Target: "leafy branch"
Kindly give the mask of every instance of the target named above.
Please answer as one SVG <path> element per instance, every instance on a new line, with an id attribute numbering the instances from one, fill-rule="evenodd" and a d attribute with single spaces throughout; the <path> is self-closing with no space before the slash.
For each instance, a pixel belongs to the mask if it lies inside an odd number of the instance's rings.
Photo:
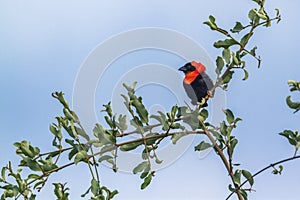
<path id="1" fill-rule="evenodd" d="M 273 169 L 272 173 L 275 174 L 281 174 L 283 169 L 283 166 L 281 165 L 280 164 L 291 161 L 297 159 L 299 159 L 300 157 L 300 156 L 294 156 L 289 158 L 288 158 L 278 161 L 267 166 L 257 172 L 252 175 L 251 174 L 251 178 L 250 180 L 252 179 L 252 180 L 258 175 L 271 168 L 273 168 Z M 247 178 L 247 180 L 246 180 L 242 183 L 241 184 L 239 187 L 240 188 L 246 184 L 246 183 L 250 181 Z M 234 193 L 235 192 L 231 192 L 225 200 L 229 200 L 230 198 Z M 274 167 L 278 166 L 279 165 L 279 170 Z"/>
<path id="2" fill-rule="evenodd" d="M 283 168 L 280 164 L 279 169 L 275 168 L 279 164 L 299 158 L 297 154 L 300 141 L 298 131 L 286 130 L 279 134 L 284 136 L 295 149 L 294 156 L 269 165 L 253 175 L 245 169 L 241 169 L 234 159 L 234 153 L 238 140 L 233 133 L 242 119 L 238 117 L 229 109 L 224 109 L 224 119 L 217 125 L 211 124 L 208 120 L 209 112 L 200 106 L 194 110 L 185 106 L 174 105 L 170 111 L 165 113 L 159 111 L 155 114 L 149 116 L 148 110 L 143 103 L 142 97 L 136 95 L 135 89 L 137 82 L 132 85 L 123 84 L 128 94 L 122 94 L 125 106 L 129 114 L 128 116 L 122 114 L 118 115 L 113 112 L 110 102 L 103 106 L 105 124 L 95 124 L 91 134 L 87 134 L 75 112 L 71 110 L 62 92 L 56 92 L 51 95 L 63 105 L 63 115 L 56 117 L 56 123 L 51 124 L 49 128 L 54 137 L 52 144 L 54 150 L 42 154 L 39 148 L 33 146 L 27 141 L 15 142 L 16 152 L 21 158 L 18 169 L 14 172 L 11 163 L 1 169 L 0 188 L 3 192 L 0 199 L 12 198 L 17 199 L 21 197 L 32 200 L 36 198 L 36 191 L 39 192 L 45 185 L 52 173 L 60 171 L 72 165 L 84 164 L 90 172 L 91 176 L 90 185 L 85 193 L 81 197 L 89 195 L 91 199 L 100 199 L 111 200 L 119 191 L 109 189 L 101 183 L 99 169 L 100 163 L 105 162 L 109 163 L 114 172 L 118 171 L 117 164 L 118 152 L 140 151 L 141 155 L 141 162 L 132 169 L 133 174 L 139 174 L 142 180 L 141 189 L 145 189 L 151 182 L 156 172 L 152 170 L 153 162 L 161 164 L 157 150 L 163 140 L 170 139 L 174 145 L 183 137 L 189 135 L 204 135 L 209 139 L 209 143 L 202 141 L 194 147 L 196 151 L 202 151 L 212 147 L 216 154 L 221 160 L 230 178 L 231 182 L 228 187 L 231 192 L 227 199 L 236 194 L 239 200 L 245 200 L 254 183 L 254 177 L 270 168 L 274 168 L 273 173 L 280 174 Z M 243 80 L 247 80 L 249 75 L 244 58 L 249 55 L 257 61 L 257 67 L 261 66 L 261 58 L 256 53 L 257 47 L 248 48 L 249 43 L 258 27 L 270 27 L 274 20 L 278 23 L 282 18 L 277 8 L 275 17 L 270 18 L 264 7 L 266 0 L 253 0 L 257 6 L 249 11 L 248 16 L 249 22 L 245 25 L 237 21 L 232 29 L 227 30 L 217 25 L 216 20 L 213 16 L 209 16 L 209 21 L 203 22 L 213 30 L 223 35 L 225 39 L 214 42 L 214 47 L 222 50 L 221 55 L 216 57 L 216 70 L 217 78 L 213 87 L 209 92 L 214 93 L 217 88 L 226 90 L 236 70 L 243 70 L 244 74 Z M 68 199 L 68 188 L 65 183 L 53 183 L 54 193 L 58 199 Z M 292 101 L 289 95 L 286 100 L 289 107 L 297 112 L 300 108 L 300 103 Z M 300 91 L 300 83 L 290 80 L 288 84 L 292 86 L 291 91 Z M 24 168 L 31 173 L 24 178 L 20 175 Z M 61 159 L 65 155 L 69 160 L 66 164 Z M 150 119 L 154 119 L 158 123 L 150 124 Z M 242 188 L 247 182 L 251 188 Z M 130 139 L 131 135 L 137 135 L 137 139 Z M 205 98 L 207 100 L 213 96 L 208 94 Z M 130 126 L 135 129 L 128 132 Z"/>
<path id="3" fill-rule="evenodd" d="M 252 175 L 251 174 L 251 179 L 248 179 L 243 182 L 238 188 L 239 189 L 252 179 L 252 180 L 258 175 L 262 173 L 270 168 L 273 168 L 272 174 L 281 174 L 283 169 L 283 166 L 279 164 L 282 164 L 300 158 L 299 154 L 297 157 L 298 148 L 299 150 L 300 140 L 300 136 L 297 131 L 285 130 L 282 132 L 278 134 L 286 138 L 293 147 L 294 145 L 295 150 L 294 154 L 292 157 L 281 160 L 271 164 L 263 168 L 257 172 Z M 293 80 L 289 80 L 288 83 L 291 87 L 290 92 L 296 91 L 300 91 L 300 82 L 297 82 Z M 296 109 L 295 114 L 299 109 L 300 108 L 293 106 L 299 102 L 293 102 L 289 101 L 290 97 L 289 95 L 286 102 L 288 106 L 292 109 Z M 226 199 L 227 200 L 235 193 L 231 192 Z M 279 165 L 279 169 L 275 168 L 275 167 Z"/>

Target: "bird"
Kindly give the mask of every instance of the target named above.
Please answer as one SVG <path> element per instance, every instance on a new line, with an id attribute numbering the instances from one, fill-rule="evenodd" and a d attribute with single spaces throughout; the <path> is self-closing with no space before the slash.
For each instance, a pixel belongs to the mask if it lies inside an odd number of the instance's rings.
<path id="1" fill-rule="evenodd" d="M 183 82 L 183 86 L 188 96 L 191 100 L 192 105 L 200 105 L 201 107 L 205 107 L 208 106 L 207 101 L 208 100 L 207 95 L 212 98 L 214 94 L 211 90 L 214 86 L 213 82 L 210 77 L 206 74 L 206 67 L 201 63 L 195 61 L 191 61 L 178 69 L 178 70 L 183 72 L 185 75 Z M 201 102 L 201 105 L 199 103 L 197 102 Z"/>

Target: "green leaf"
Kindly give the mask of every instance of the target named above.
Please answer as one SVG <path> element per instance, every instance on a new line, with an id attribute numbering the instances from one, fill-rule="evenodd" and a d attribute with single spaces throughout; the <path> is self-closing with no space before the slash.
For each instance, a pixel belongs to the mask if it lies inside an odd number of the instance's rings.
<path id="1" fill-rule="evenodd" d="M 223 40 L 220 40 L 214 43 L 214 47 L 217 48 L 224 48 L 226 49 L 234 45 L 239 44 L 233 39 L 227 39 Z"/>
<path id="2" fill-rule="evenodd" d="M 146 135 L 146 137 L 150 137 L 153 136 L 153 138 L 150 138 L 146 139 L 146 144 L 149 145 L 153 145 L 157 140 L 158 139 L 160 138 L 158 133 L 150 133 Z M 155 137 L 156 136 L 158 137 Z"/>
<path id="3" fill-rule="evenodd" d="M 75 121 L 75 118 L 70 111 L 69 108 L 65 108 L 64 107 L 63 112 L 65 116 L 68 120 L 72 120 Z"/>
<path id="4" fill-rule="evenodd" d="M 239 121 L 242 121 L 242 119 L 238 117 L 234 120 L 234 124 L 235 124 Z"/>
<path id="5" fill-rule="evenodd" d="M 113 157 L 109 155 L 105 155 L 101 156 L 98 160 L 98 162 L 106 161 L 111 164 L 114 164 Z"/>
<path id="6" fill-rule="evenodd" d="M 42 179 L 40 175 L 36 174 L 30 174 L 29 176 L 28 174 L 28 179 Z"/>
<path id="7" fill-rule="evenodd" d="M 123 85 L 126 89 L 128 91 L 128 95 L 130 98 L 130 102 L 127 97 L 123 95 L 122 96 L 125 100 L 125 104 L 128 109 L 131 110 L 130 105 L 131 105 L 136 108 L 136 113 L 137 113 L 139 117 L 141 122 L 147 124 L 148 122 L 148 112 L 144 105 L 143 105 L 142 101 L 142 97 L 138 97 L 133 93 L 135 93 L 134 89 L 137 83 L 135 82 L 134 82 L 132 87 L 128 86 L 127 84 L 123 84 Z"/>
<path id="8" fill-rule="evenodd" d="M 115 190 L 111 192 L 110 193 L 107 198 L 108 199 L 113 199 L 113 197 L 119 193 L 117 190 Z"/>
<path id="9" fill-rule="evenodd" d="M 222 121 L 220 125 L 220 131 L 223 136 L 227 136 L 227 130 L 228 126 L 226 125 L 225 121 Z"/>
<path id="10" fill-rule="evenodd" d="M 232 139 L 230 142 L 230 144 L 228 148 L 228 153 L 229 157 L 232 157 L 233 153 L 237 143 L 238 143 L 238 140 L 236 139 Z"/>
<path id="11" fill-rule="evenodd" d="M 184 132 L 181 133 L 177 133 L 172 135 L 171 139 L 173 144 L 175 144 L 183 137 L 189 134 L 186 133 Z"/>
<path id="12" fill-rule="evenodd" d="M 179 129 L 184 130 L 184 127 L 179 123 L 172 123 L 170 126 L 171 129 Z"/>
<path id="13" fill-rule="evenodd" d="M 191 127 L 192 130 L 197 130 L 195 129 L 201 128 L 200 125 L 198 117 L 199 117 L 199 113 L 197 111 L 193 111 L 187 110 L 187 112 L 185 116 L 187 117 L 183 119 L 183 122 L 187 124 Z M 203 98 L 202 98 L 203 100 L 205 99 Z M 201 118 L 203 117 L 201 116 L 200 116 Z"/>
<path id="14" fill-rule="evenodd" d="M 226 109 L 222 111 L 225 113 L 226 117 L 228 123 L 230 124 L 234 123 L 234 118 L 235 120 L 233 112 L 229 109 Z"/>
<path id="15" fill-rule="evenodd" d="M 244 73 L 244 78 L 242 80 L 244 81 L 248 79 L 249 75 L 248 71 L 245 69 L 243 69 Z"/>
<path id="16" fill-rule="evenodd" d="M 126 115 L 119 115 L 118 120 L 118 124 L 117 125 L 120 130 L 123 131 L 127 130 L 128 126 L 127 124 Z"/>
<path id="17" fill-rule="evenodd" d="M 167 131 L 169 128 L 169 126 L 167 122 L 166 115 L 160 111 L 158 111 L 158 114 L 160 115 L 151 115 L 150 118 L 152 118 L 158 121 L 162 126 L 162 130 Z"/>
<path id="18" fill-rule="evenodd" d="M 249 40 L 253 34 L 253 32 L 251 32 L 245 35 L 241 38 L 240 44 L 244 47 L 246 46 Z"/>
<path id="19" fill-rule="evenodd" d="M 229 83 L 232 78 L 232 77 L 234 73 L 234 71 L 229 71 L 227 75 L 226 73 L 226 76 L 223 78 L 222 83 L 222 84 L 226 84 Z"/>
<path id="20" fill-rule="evenodd" d="M 216 60 L 216 67 L 217 65 L 216 71 L 217 75 L 221 74 L 221 72 L 224 66 L 224 61 L 222 57 L 218 56 Z"/>
<path id="21" fill-rule="evenodd" d="M 56 196 L 59 200 L 63 199 L 63 192 L 60 187 L 60 183 L 53 183 L 53 184 L 55 187 L 54 192 Z"/>
<path id="22" fill-rule="evenodd" d="M 275 169 L 271 172 L 276 175 L 280 172 L 276 169 Z"/>
<path id="23" fill-rule="evenodd" d="M 38 181 L 37 184 L 36 182 L 33 188 L 36 189 L 38 188 L 38 186 L 42 187 L 39 185 L 44 185 L 45 183 L 45 181 L 44 180 L 40 180 L 42 181 Z"/>
<path id="24" fill-rule="evenodd" d="M 257 16 L 261 19 L 266 20 L 270 19 L 269 18 L 265 11 L 264 12 L 264 8 L 262 7 L 258 10 L 260 11 L 256 11 Z"/>
<path id="25" fill-rule="evenodd" d="M 278 24 L 281 20 L 280 10 L 278 8 L 274 9 L 276 10 L 276 17 L 278 18 L 277 22 Z"/>
<path id="26" fill-rule="evenodd" d="M 125 144 L 120 147 L 120 150 L 123 151 L 130 151 L 135 149 L 142 144 L 143 144 L 143 141 L 137 141 L 139 142 L 134 142 L 129 144 Z"/>
<path id="27" fill-rule="evenodd" d="M 241 189 L 240 190 L 239 189 L 240 193 L 242 196 L 244 200 L 248 200 L 247 194 L 245 190 Z"/>
<path id="28" fill-rule="evenodd" d="M 64 99 L 64 93 L 62 92 L 54 92 L 53 94 L 52 92 L 52 97 L 53 97 L 59 100 L 60 102 L 64 107 L 65 108 L 69 108 L 68 102 Z"/>
<path id="29" fill-rule="evenodd" d="M 148 176 L 148 175 L 150 171 L 150 165 L 148 165 L 146 169 L 144 171 L 140 176 L 141 179 L 143 179 Z"/>
<path id="30" fill-rule="evenodd" d="M 1 171 L 1 176 L 2 180 L 6 181 L 4 180 L 6 180 L 5 173 L 7 168 L 5 167 L 3 167 Z"/>
<path id="31" fill-rule="evenodd" d="M 14 143 L 14 146 L 18 147 L 17 153 L 18 152 L 19 152 L 31 158 L 32 158 L 39 154 L 40 151 L 39 148 L 31 146 L 27 141 L 23 141 L 20 143 Z"/>
<path id="32" fill-rule="evenodd" d="M 47 159 L 42 162 L 44 164 L 40 167 L 42 168 L 44 172 L 47 172 L 57 168 L 59 167 L 57 165 L 53 163 L 52 159 L 51 157 Z"/>
<path id="33" fill-rule="evenodd" d="M 10 198 L 15 197 L 19 194 L 19 188 L 16 186 L 8 185 L 8 186 L 3 188 L 4 190 L 5 188 L 5 190 L 2 195 L 1 198 L 1 200 L 4 200 L 8 198 L 6 197 L 12 197 Z"/>
<path id="34" fill-rule="evenodd" d="M 292 109 L 295 109 L 296 111 L 294 113 L 300 110 L 300 102 L 295 102 L 291 101 L 291 96 L 289 96 L 286 98 L 286 102 L 288 106 Z"/>
<path id="35" fill-rule="evenodd" d="M 111 102 L 108 102 L 108 104 L 104 104 L 103 107 L 106 109 L 102 110 L 100 111 L 102 112 L 106 112 L 110 118 L 111 117 L 113 116 L 111 105 Z"/>
<path id="36" fill-rule="evenodd" d="M 233 184 L 229 184 L 228 187 L 228 189 L 232 192 L 236 191 L 235 190 L 235 188 L 231 185 Z"/>
<path id="37" fill-rule="evenodd" d="M 96 196 L 97 196 L 99 192 L 100 186 L 99 182 L 97 180 L 93 179 L 91 181 L 91 191 L 95 197 Z"/>
<path id="38" fill-rule="evenodd" d="M 253 187 L 254 181 L 254 180 L 251 173 L 250 172 L 246 170 L 242 170 L 242 172 L 243 176 L 247 179 L 251 187 L 252 185 Z"/>
<path id="39" fill-rule="evenodd" d="M 227 138 L 230 138 L 231 137 L 231 133 L 234 127 L 235 126 L 228 126 L 227 131 L 227 136 L 226 134 Z"/>
<path id="40" fill-rule="evenodd" d="M 293 131 L 289 130 L 285 130 L 281 133 L 278 134 L 282 136 L 283 136 L 288 139 L 289 143 L 292 145 L 297 147 L 299 141 L 296 139 L 298 139 L 296 135 Z"/>
<path id="41" fill-rule="evenodd" d="M 59 139 L 62 139 L 62 135 L 61 130 L 57 128 L 54 126 L 55 124 L 51 125 L 50 125 L 49 129 L 52 134 L 53 132 L 53 135 Z"/>
<path id="42" fill-rule="evenodd" d="M 145 161 L 141 163 L 136 166 L 133 170 L 133 174 L 135 174 L 139 173 L 143 171 L 147 168 L 149 167 L 149 165 L 148 161 Z"/>
<path id="43" fill-rule="evenodd" d="M 23 159 L 27 164 L 28 167 L 33 171 L 41 171 L 42 168 L 41 167 L 36 161 L 30 158 L 27 157 Z"/>
<path id="44" fill-rule="evenodd" d="M 208 117 L 209 114 L 207 110 L 203 108 L 200 112 L 199 115 L 200 116 L 202 121 L 205 121 Z"/>
<path id="45" fill-rule="evenodd" d="M 277 8 L 275 8 L 276 14 L 276 16 L 280 16 L 280 10 Z"/>
<path id="46" fill-rule="evenodd" d="M 142 126 L 143 128 L 143 124 L 137 116 L 134 116 L 133 119 L 130 120 L 130 124 L 134 127 L 139 130 L 141 129 Z"/>
<path id="47" fill-rule="evenodd" d="M 256 54 L 257 46 L 254 46 L 250 51 L 250 52 L 252 56 L 256 56 Z"/>
<path id="48" fill-rule="evenodd" d="M 217 28 L 217 26 L 209 21 L 206 21 L 202 23 L 208 25 L 211 29 L 212 30 L 216 30 Z"/>
<path id="49" fill-rule="evenodd" d="M 242 174 L 241 170 L 236 170 L 233 177 L 235 184 L 240 185 L 241 181 L 241 174 Z"/>
<path id="50" fill-rule="evenodd" d="M 212 30 L 217 30 L 217 28 L 218 28 L 216 24 L 215 19 L 211 14 L 209 17 L 209 21 L 204 22 L 204 24 L 208 25 L 211 29 Z"/>
<path id="51" fill-rule="evenodd" d="M 227 48 L 225 48 L 222 52 L 222 56 L 226 63 L 229 64 L 230 63 L 231 55 L 230 50 Z"/>
<path id="52" fill-rule="evenodd" d="M 207 149 L 213 146 L 214 145 L 209 144 L 211 143 L 207 143 L 203 141 L 201 143 L 196 146 L 195 147 L 195 151 L 202 151 Z"/>
<path id="53" fill-rule="evenodd" d="M 123 82 L 123 86 L 128 92 L 129 93 L 133 93 L 136 91 L 134 89 L 137 83 L 138 82 L 133 82 L 133 86 L 129 86 L 128 84 L 124 83 Z"/>
<path id="54" fill-rule="evenodd" d="M 260 19 L 257 15 L 257 10 L 255 9 L 251 9 L 248 14 L 249 19 L 253 22 L 254 25 L 257 25 L 259 23 L 259 19 Z"/>
<path id="55" fill-rule="evenodd" d="M 85 130 L 76 126 L 74 126 L 75 130 L 77 133 L 79 135 L 84 138 L 88 141 L 90 140 L 89 136 L 86 134 Z"/>
<path id="56" fill-rule="evenodd" d="M 236 22 L 236 23 L 233 29 L 229 30 L 234 33 L 238 33 L 245 28 L 244 27 L 241 23 L 242 22 Z"/>
<path id="57" fill-rule="evenodd" d="M 97 137 L 103 145 L 111 144 L 115 144 L 116 142 L 116 137 L 113 135 L 109 133 L 111 132 L 106 131 L 100 124 L 96 124 L 93 130 L 95 137 Z"/>
<path id="58" fill-rule="evenodd" d="M 74 162 L 76 164 L 77 164 L 81 161 L 85 161 L 85 163 L 88 159 L 88 155 L 86 151 L 84 150 L 82 150 L 78 152 L 75 157 Z"/>
<path id="59" fill-rule="evenodd" d="M 73 138 L 77 140 L 78 138 L 78 134 L 75 128 L 74 121 L 72 121 L 74 120 L 70 121 L 70 125 L 68 131 L 69 135 Z"/>
<path id="60" fill-rule="evenodd" d="M 31 200 L 35 200 L 36 199 L 36 195 L 35 194 L 31 194 L 30 198 L 28 199 Z M 67 200 L 67 199 L 66 198 L 66 200 Z"/>
<path id="61" fill-rule="evenodd" d="M 210 22 L 215 23 L 215 17 L 211 15 L 209 17 Z"/>
<path id="62" fill-rule="evenodd" d="M 141 122 L 146 123 L 148 123 L 148 112 L 145 107 L 142 103 L 142 99 L 140 98 L 138 99 L 133 99 L 132 104 L 136 109 L 138 115 L 139 115 Z"/>
<path id="63" fill-rule="evenodd" d="M 171 110 L 171 115 L 174 121 L 176 115 L 178 111 L 178 106 L 176 105 L 174 105 Z"/>
<path id="64" fill-rule="evenodd" d="M 78 150 L 77 148 L 73 148 L 68 155 L 68 159 L 71 160 L 73 157 L 74 156 L 77 154 Z"/>
<path id="65" fill-rule="evenodd" d="M 240 64 L 240 60 L 234 53 L 233 51 L 232 53 L 232 62 L 233 64 L 238 66 Z"/>
<path id="66" fill-rule="evenodd" d="M 70 110 L 70 112 L 72 115 L 75 123 L 80 123 L 79 117 L 77 115 L 74 111 Z"/>
<path id="67" fill-rule="evenodd" d="M 259 6 L 261 4 L 261 0 L 251 0 L 257 3 Z"/>
<path id="68" fill-rule="evenodd" d="M 141 186 L 141 188 L 142 190 L 146 188 L 151 182 L 153 175 L 153 173 L 150 173 L 144 180 L 144 181 Z"/>
<path id="69" fill-rule="evenodd" d="M 300 82 L 298 82 L 294 80 L 288 80 L 288 84 L 291 88 L 290 89 L 291 92 L 296 91 L 300 91 Z"/>
<path id="70" fill-rule="evenodd" d="M 179 107 L 178 110 L 177 116 L 178 118 L 182 116 L 185 116 L 190 115 L 191 111 L 190 110 L 187 106 L 181 106 L 183 107 Z"/>
<path id="71" fill-rule="evenodd" d="M 162 160 L 161 160 L 156 157 L 155 162 L 158 164 L 160 164 L 164 161 Z"/>
<path id="72" fill-rule="evenodd" d="M 111 118 L 107 116 L 104 117 L 104 118 L 106 122 L 109 126 L 109 127 L 114 128 L 115 128 L 115 122 L 111 120 Z"/>
<path id="73" fill-rule="evenodd" d="M 124 100 L 124 104 L 128 110 L 130 107 L 130 102 L 128 98 L 128 97 L 123 94 L 120 95 L 122 96 Z"/>

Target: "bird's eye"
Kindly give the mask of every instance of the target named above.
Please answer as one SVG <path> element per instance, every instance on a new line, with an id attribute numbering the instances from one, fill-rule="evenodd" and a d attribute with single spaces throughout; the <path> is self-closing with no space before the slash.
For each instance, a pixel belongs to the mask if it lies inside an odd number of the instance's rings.
<path id="1" fill-rule="evenodd" d="M 189 70 L 189 71 L 193 71 L 197 69 L 195 67 L 190 65 Z"/>

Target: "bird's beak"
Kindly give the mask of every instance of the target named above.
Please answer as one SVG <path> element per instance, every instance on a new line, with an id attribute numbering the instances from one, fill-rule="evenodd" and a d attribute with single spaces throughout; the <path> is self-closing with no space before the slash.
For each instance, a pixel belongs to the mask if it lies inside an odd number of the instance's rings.
<path id="1" fill-rule="evenodd" d="M 186 71 L 186 67 L 182 66 L 184 67 L 181 67 L 177 70 L 185 72 Z"/>

